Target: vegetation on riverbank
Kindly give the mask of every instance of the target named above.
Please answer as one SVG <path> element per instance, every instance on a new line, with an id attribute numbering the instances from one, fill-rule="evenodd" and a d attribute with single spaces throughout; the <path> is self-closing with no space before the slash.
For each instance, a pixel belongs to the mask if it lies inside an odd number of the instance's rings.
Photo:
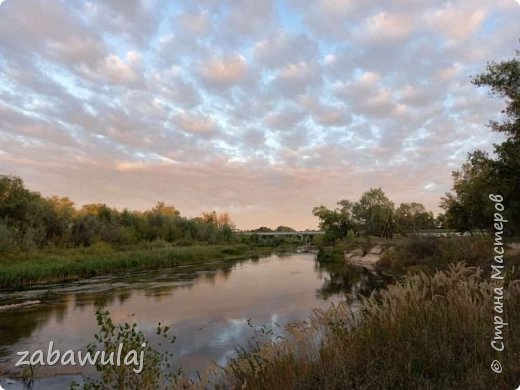
<path id="1" fill-rule="evenodd" d="M 490 266 L 493 258 L 493 236 L 460 237 L 430 237 L 408 238 L 394 241 L 381 255 L 381 260 L 377 263 L 376 270 L 381 273 L 394 277 L 399 278 L 406 274 L 420 271 L 430 275 L 439 270 L 445 270 L 451 264 L 458 262 L 463 262 L 467 265 L 481 268 L 485 276 L 490 276 L 491 270 Z M 520 277 L 520 249 L 505 244 L 505 253 L 504 272 L 508 278 L 515 279 Z"/>
<path id="2" fill-rule="evenodd" d="M 424 273 L 406 276 L 403 282 L 389 287 L 364 300 L 353 310 L 344 304 L 327 312 L 317 312 L 308 323 L 289 327 L 289 336 L 285 339 L 255 347 L 230 362 L 224 369 L 226 387 L 254 389 L 314 389 L 318 388 L 341 389 L 349 388 L 364 389 L 386 388 L 399 389 L 510 389 L 517 385 L 520 369 L 517 363 L 520 356 L 520 334 L 516 328 L 520 318 L 520 285 L 518 281 L 510 283 L 505 289 L 503 304 L 505 322 L 509 323 L 502 330 L 507 349 L 499 353 L 490 346 L 495 330 L 493 324 L 493 285 L 488 278 L 483 278 L 479 270 L 458 264 L 449 266 L 447 271 L 440 271 L 429 277 Z M 503 372 L 499 375 L 494 374 L 488 366 L 497 358 L 502 362 Z"/>
<path id="3" fill-rule="evenodd" d="M 104 204 L 88 204 L 78 209 L 68 198 L 51 197 L 45 198 L 38 193 L 25 188 L 23 181 L 16 177 L 0 175 L 0 288 L 14 288 L 49 281 L 62 281 L 132 270 L 154 269 L 188 263 L 197 263 L 214 259 L 245 257 L 268 252 L 274 248 L 280 251 L 293 249 L 299 244 L 297 239 L 288 237 L 262 237 L 255 235 L 244 235 L 237 233 L 227 213 L 205 212 L 199 217 L 189 218 L 182 216 L 174 206 L 159 202 L 151 209 L 143 212 L 111 208 Z"/>
<path id="4" fill-rule="evenodd" d="M 169 377 L 173 382 L 164 385 L 163 389 L 176 388 L 204 389 L 209 387 L 251 389 L 375 389 L 379 388 L 406 389 L 510 389 L 517 385 L 520 369 L 517 363 L 520 356 L 520 336 L 517 327 L 520 322 L 520 281 L 507 282 L 501 302 L 502 319 L 509 324 L 500 329 L 506 348 L 501 352 L 496 351 L 489 345 L 497 331 L 493 322 L 494 289 L 498 286 L 482 275 L 481 270 L 458 263 L 449 265 L 447 269 L 429 276 L 424 273 L 406 276 L 403 281 L 359 300 L 355 307 L 343 303 L 326 311 L 318 311 L 306 322 L 288 325 L 285 337 L 272 340 L 269 329 L 262 328 L 248 346 L 237 349 L 237 355 L 223 367 L 217 367 L 193 380 L 173 368 Z M 101 388 L 119 388 L 121 384 L 132 380 L 132 373 L 123 367 L 115 370 L 127 370 L 121 376 L 110 367 L 110 386 Z M 169 371 L 165 368 L 152 375 L 147 382 L 138 377 L 142 389 L 157 389 L 157 376 L 165 377 Z M 494 374 L 489 366 L 494 359 L 500 359 L 503 371 L 500 375 Z M 118 337 L 113 340 L 114 345 L 122 340 Z"/>
<path id="5" fill-rule="evenodd" d="M 234 259 L 269 253 L 274 248 L 266 246 L 250 246 L 242 244 L 228 245 L 197 245 L 182 247 L 177 247 L 165 242 L 145 243 L 139 247 L 116 250 L 106 244 L 99 244 L 86 248 L 79 248 L 46 252 L 39 251 L 14 257 L 5 257 L 0 260 L 0 288 L 15 288 L 27 285 L 51 281 L 63 281 L 114 273 L 172 267 L 184 264 L 194 264 L 221 259 Z"/>

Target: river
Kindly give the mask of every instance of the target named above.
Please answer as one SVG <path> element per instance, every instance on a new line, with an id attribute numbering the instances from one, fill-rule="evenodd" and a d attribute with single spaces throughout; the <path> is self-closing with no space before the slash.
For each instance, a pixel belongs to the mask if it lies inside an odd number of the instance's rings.
<path id="1" fill-rule="evenodd" d="M 0 312 L 0 383 L 6 390 L 22 388 L 20 383 L 6 380 L 20 370 L 14 366 L 18 351 L 47 351 L 50 341 L 54 342 L 54 349 L 79 351 L 93 340 L 98 329 L 95 317 L 96 306 L 104 306 L 109 310 L 114 322 L 136 322 L 145 335 L 152 338 L 158 323 L 169 326 L 176 339 L 175 343 L 168 347 L 173 354 L 173 364 L 189 374 L 207 369 L 212 363 L 225 364 L 227 358 L 233 355 L 236 345 L 245 345 L 252 335 L 254 326 L 266 326 L 281 334 L 284 324 L 309 318 L 314 308 L 325 308 L 344 299 L 346 293 L 356 293 L 370 290 L 372 285 L 370 274 L 361 269 L 345 269 L 336 265 L 319 265 L 315 254 L 297 253 L 288 255 L 275 255 L 239 261 L 218 261 L 163 270 L 93 278 L 65 284 L 50 284 L 16 292 L 0 292 L 0 306 L 31 301 L 40 302 Z M 67 388 L 72 380 L 81 381 L 82 376 L 92 374 L 92 368 L 49 366 L 38 368 L 34 390 Z"/>

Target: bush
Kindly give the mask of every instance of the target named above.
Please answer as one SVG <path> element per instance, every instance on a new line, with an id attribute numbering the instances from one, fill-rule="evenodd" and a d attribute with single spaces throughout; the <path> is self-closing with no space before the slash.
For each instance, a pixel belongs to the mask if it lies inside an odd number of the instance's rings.
<path id="1" fill-rule="evenodd" d="M 127 323 L 119 324 L 113 323 L 109 312 L 103 309 L 97 309 L 96 315 L 99 331 L 95 336 L 96 342 L 90 344 L 86 349 L 93 355 L 98 351 L 104 350 L 108 356 L 116 354 L 120 345 L 123 347 L 121 356 L 126 356 L 131 350 L 143 354 L 141 359 L 142 367 L 137 365 L 111 364 L 105 365 L 101 364 L 101 359 L 97 360 L 96 369 L 100 377 L 99 380 L 87 379 L 83 386 L 74 383 L 70 389 L 96 390 L 109 389 L 134 389 L 153 390 L 164 388 L 169 382 L 173 382 L 180 372 L 171 369 L 169 363 L 169 354 L 159 352 L 147 343 L 144 336 L 135 323 L 131 325 Z M 168 335 L 168 327 L 164 327 L 159 323 L 156 334 L 171 344 L 176 338 Z"/>
<path id="2" fill-rule="evenodd" d="M 492 256 L 493 246 L 492 238 L 489 236 L 478 236 L 474 237 L 428 237 L 410 238 L 395 244 L 383 253 L 381 260 L 376 267 L 381 271 L 385 271 L 397 275 L 401 275 L 410 270 L 418 270 L 426 272 L 430 274 L 438 270 L 445 269 L 450 264 L 459 262 L 463 262 L 470 266 L 478 266 L 484 269 L 489 269 L 488 264 Z"/>

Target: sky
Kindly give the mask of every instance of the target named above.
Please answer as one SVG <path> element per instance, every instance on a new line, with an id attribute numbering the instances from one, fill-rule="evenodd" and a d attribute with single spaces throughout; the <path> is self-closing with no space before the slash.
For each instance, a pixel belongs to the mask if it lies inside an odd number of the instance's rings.
<path id="1" fill-rule="evenodd" d="M 315 228 L 319 221 L 311 214 L 314 206 L 334 207 L 340 199 L 356 200 L 367 189 L 380 186 L 394 202 L 420 202 L 437 213 L 440 199 L 452 186 L 451 172 L 461 166 L 468 152 L 478 149 L 492 151 L 492 144 L 502 139 L 485 126 L 488 120 L 497 118 L 504 103 L 471 84 L 471 76 L 484 71 L 487 61 L 511 58 L 520 47 L 520 5 L 514 0 L 483 1 L 397 0 L 376 1 L 346 0 L 236 0 L 156 1 L 152 0 L 68 1 L 7 0 L 0 3 L 0 174 L 21 176 L 27 187 L 45 195 L 69 196 L 79 206 L 97 201 L 118 208 L 146 210 L 160 200 L 176 206 L 184 216 L 196 216 L 206 211 L 228 212 L 238 228 L 287 225 L 300 229 Z"/>

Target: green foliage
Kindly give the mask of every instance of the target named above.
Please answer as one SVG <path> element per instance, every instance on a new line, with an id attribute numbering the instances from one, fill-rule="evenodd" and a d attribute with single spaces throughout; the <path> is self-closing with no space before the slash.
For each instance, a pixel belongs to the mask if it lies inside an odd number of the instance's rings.
<path id="1" fill-rule="evenodd" d="M 346 237 L 348 233 L 348 231 L 354 229 L 354 224 L 352 212 L 353 207 L 353 203 L 347 200 L 342 200 L 337 203 L 339 207 L 333 210 L 329 210 L 324 206 L 315 207 L 313 210 L 313 214 L 320 219 L 320 229 L 325 231 L 324 241 L 327 243 L 333 243 Z"/>
<path id="2" fill-rule="evenodd" d="M 372 235 L 380 235 L 386 224 L 392 224 L 394 205 L 385 194 L 381 188 L 372 188 L 363 193 L 359 201 L 354 204 L 353 209 L 353 216 L 359 226 L 364 230 L 365 234 Z"/>
<path id="3" fill-rule="evenodd" d="M 398 210 L 394 210 L 394 205 L 386 195 L 381 188 L 372 188 L 362 194 L 357 202 L 342 200 L 337 203 L 339 207 L 333 210 L 321 206 L 313 208 L 313 214 L 320 219 L 320 228 L 325 231 L 324 244 L 332 244 L 344 240 L 353 240 L 355 236 L 362 235 L 367 236 L 371 235 L 391 238 L 396 231 L 404 234 L 422 229 L 434 227 L 433 214 L 426 211 L 423 205 L 418 203 L 401 204 Z"/>
<path id="4" fill-rule="evenodd" d="M 0 253 L 14 252 L 16 249 L 27 250 L 50 247 L 90 246 L 100 241 L 112 245 L 118 246 L 136 244 L 143 241 L 163 240 L 172 243 L 200 242 L 212 244 L 230 243 L 238 241 L 233 231 L 233 226 L 228 214 L 204 213 L 202 217 L 190 218 L 181 217 L 180 212 L 173 206 L 159 202 L 150 210 L 141 213 L 127 210 L 119 211 L 102 204 L 86 204 L 79 210 L 75 208 L 74 203 L 67 198 L 52 197 L 45 199 L 38 193 L 32 192 L 25 188 L 22 180 L 16 177 L 0 175 L 0 234 Z"/>
<path id="5" fill-rule="evenodd" d="M 281 225 L 274 230 L 277 232 L 295 232 L 296 230 L 290 227 Z"/>
<path id="6" fill-rule="evenodd" d="M 54 241 L 60 233 L 59 224 L 59 217 L 49 202 L 48 202 L 38 193 L 27 190 L 24 186 L 22 180 L 16 177 L 0 175 L 0 220 L 11 232 L 10 236 L 15 238 L 17 246 L 23 249 L 30 249 L 44 245 L 45 243 Z"/>
<path id="7" fill-rule="evenodd" d="M 4 222 L 0 222 L 0 254 L 13 251 L 15 249 L 16 245 L 15 232 Z"/>
<path id="8" fill-rule="evenodd" d="M 356 238 L 356 235 L 354 230 L 353 229 L 349 229 L 347 233 L 346 239 L 347 243 L 351 243 L 355 242 Z"/>
<path id="9" fill-rule="evenodd" d="M 468 155 L 468 159 L 460 170 L 453 172 L 454 183 L 453 188 L 455 194 L 449 193 L 442 199 L 441 205 L 446 212 L 445 221 L 447 227 L 463 231 L 470 231 L 474 229 L 486 229 L 492 227 L 494 208 L 493 203 L 489 200 L 488 195 L 496 192 L 498 184 L 493 176 L 493 163 L 486 153 L 479 150 Z"/>
<path id="10" fill-rule="evenodd" d="M 133 370 L 140 368 L 133 365 L 101 364 L 101 359 L 97 360 L 96 370 L 100 376 L 98 380 L 89 379 L 81 386 L 75 384 L 71 385 L 71 390 L 134 389 L 153 390 L 169 388 L 175 379 L 180 375 L 180 371 L 172 370 L 169 362 L 171 354 L 164 352 L 160 352 L 149 344 L 135 323 L 114 324 L 108 311 L 101 309 L 96 309 L 96 315 L 99 331 L 95 336 L 95 341 L 87 346 L 87 352 L 94 354 L 98 351 L 103 351 L 107 354 L 117 354 L 120 344 L 122 348 L 121 356 L 125 356 L 131 351 L 135 351 L 139 354 L 143 352 L 142 363 L 142 371 L 137 373 Z M 156 333 L 165 342 L 174 344 L 175 338 L 169 335 L 169 328 L 159 323 Z"/>
<path id="11" fill-rule="evenodd" d="M 395 216 L 396 232 L 405 235 L 409 233 L 415 236 L 421 230 L 431 229 L 435 228 L 435 220 L 432 212 L 427 212 L 424 206 L 420 203 L 413 203 L 401 203 L 395 211 Z"/>

